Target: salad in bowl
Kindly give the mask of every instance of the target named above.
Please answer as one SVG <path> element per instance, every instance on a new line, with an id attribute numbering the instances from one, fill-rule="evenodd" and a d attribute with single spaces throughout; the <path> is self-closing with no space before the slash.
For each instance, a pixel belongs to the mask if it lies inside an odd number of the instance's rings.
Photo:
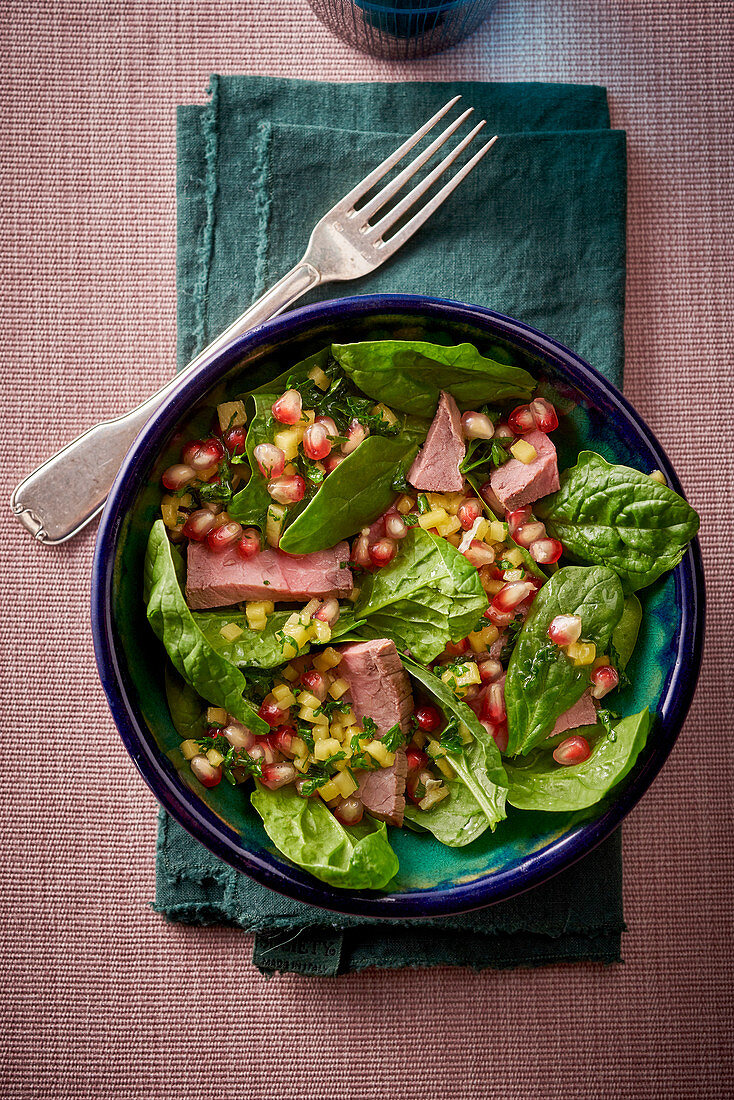
<path id="1" fill-rule="evenodd" d="M 183 775 L 194 790 L 230 787 L 259 818 L 271 844 L 294 865 L 335 889 L 387 891 L 401 868 L 395 842 L 401 830 L 457 850 L 500 833 L 509 816 L 584 813 L 606 799 L 634 767 L 656 725 L 649 706 L 629 709 L 630 668 L 645 613 L 639 595 L 679 564 L 698 528 L 698 516 L 658 469 L 635 469 L 578 444 L 574 391 L 520 364 L 503 343 L 435 343 L 398 330 L 390 335 L 326 345 L 251 389 L 245 375 L 198 410 L 170 445 L 146 539 L 143 595 L 148 623 L 165 651 L 165 690 Z"/>

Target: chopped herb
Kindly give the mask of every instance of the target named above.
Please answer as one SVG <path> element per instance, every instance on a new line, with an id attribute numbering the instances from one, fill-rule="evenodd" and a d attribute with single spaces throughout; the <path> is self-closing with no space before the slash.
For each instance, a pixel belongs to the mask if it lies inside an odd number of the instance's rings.
<path id="1" fill-rule="evenodd" d="M 350 704 L 339 700 L 325 699 L 318 708 L 314 711 L 314 715 L 324 714 L 330 716 L 337 711 L 343 713 L 347 712 L 350 708 Z"/>
<path id="2" fill-rule="evenodd" d="M 262 759 L 251 759 L 246 750 L 234 748 L 224 736 L 220 734 L 214 737 L 204 737 L 197 740 L 197 744 L 204 754 L 214 748 L 223 758 L 221 765 L 222 773 L 225 779 L 234 787 L 237 783 L 237 778 L 234 774 L 234 768 L 259 778 L 262 774 Z"/>
<path id="3" fill-rule="evenodd" d="M 411 487 L 406 478 L 405 474 L 401 470 L 394 478 L 391 484 L 393 491 L 407 494 L 411 492 Z"/>
<path id="4" fill-rule="evenodd" d="M 329 757 L 320 764 L 325 769 L 332 767 L 337 763 L 345 759 L 346 757 L 346 751 L 341 750 Z"/>
<path id="5" fill-rule="evenodd" d="M 360 741 L 360 735 L 353 735 L 351 742 L 352 756 L 350 762 L 350 767 L 359 770 L 377 770 L 380 766 L 372 757 L 361 748 Z"/>
<path id="6" fill-rule="evenodd" d="M 377 735 L 377 726 L 374 720 L 370 716 L 365 716 L 362 720 L 361 725 L 365 736 L 370 736 L 374 739 Z"/>
<path id="7" fill-rule="evenodd" d="M 270 586 L 271 582 L 265 579 L 262 582 L 264 586 Z"/>
<path id="8" fill-rule="evenodd" d="M 313 794 L 317 790 L 328 782 L 330 777 L 325 775 L 318 775 L 311 778 L 301 785 L 301 793 L 304 797 L 308 797 Z"/>
<path id="9" fill-rule="evenodd" d="M 427 497 L 424 493 L 420 493 L 417 499 L 417 504 L 418 512 L 422 515 L 428 513 L 431 509 Z"/>
<path id="10" fill-rule="evenodd" d="M 412 513 L 410 513 L 402 516 L 404 522 L 407 527 L 414 527 L 418 525 L 419 521 L 419 517 Z"/>
<path id="11" fill-rule="evenodd" d="M 310 752 L 313 752 L 315 744 L 311 726 L 305 723 L 296 721 L 296 730 L 298 735 L 305 743 Z"/>
<path id="12" fill-rule="evenodd" d="M 387 731 L 381 739 L 382 743 L 389 752 L 394 752 L 405 743 L 405 737 L 401 728 L 400 723 L 397 723 Z"/>
<path id="13" fill-rule="evenodd" d="M 440 736 L 440 743 L 446 752 L 457 754 L 463 753 L 466 747 L 459 731 L 459 726 L 457 718 L 452 717 Z"/>

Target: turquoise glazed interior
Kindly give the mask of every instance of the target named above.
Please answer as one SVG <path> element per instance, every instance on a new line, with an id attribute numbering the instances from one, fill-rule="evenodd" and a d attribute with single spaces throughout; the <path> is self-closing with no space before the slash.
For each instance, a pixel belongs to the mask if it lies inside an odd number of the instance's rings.
<path id="1" fill-rule="evenodd" d="M 467 847 L 454 850 L 408 830 L 389 830 L 401 867 L 388 893 L 352 892 L 329 887 L 291 865 L 271 845 L 243 790 L 223 783 L 208 791 L 196 782 L 182 757 L 166 703 L 164 651 L 148 626 L 141 592 L 146 541 L 160 502 L 160 474 L 179 454 L 181 433 L 198 434 L 208 429 L 216 404 L 252 388 L 329 343 L 381 338 L 421 339 L 444 344 L 472 341 L 482 352 L 508 355 L 554 390 L 551 397 L 565 413 L 557 437 L 560 469 L 574 464 L 577 451 L 589 446 L 607 458 L 648 472 L 661 468 L 674 488 L 681 490 L 673 470 L 653 435 L 614 387 L 569 351 L 524 325 L 481 308 L 409 296 L 371 296 L 328 302 L 296 311 L 257 330 L 176 390 L 137 439 L 112 490 L 100 528 L 93 579 L 93 625 L 99 670 L 117 725 L 135 763 L 160 802 L 189 831 L 216 854 L 260 882 L 300 900 L 336 910 L 372 916 L 432 916 L 470 909 L 517 893 L 556 873 L 604 839 L 638 800 L 669 754 L 692 697 L 700 660 L 704 587 L 695 543 L 674 572 L 639 594 L 645 611 L 639 641 L 628 670 L 631 682 L 614 706 L 624 714 L 649 706 L 657 717 L 648 745 L 630 775 L 600 804 L 578 813 L 527 813 L 508 808 L 508 819 Z"/>

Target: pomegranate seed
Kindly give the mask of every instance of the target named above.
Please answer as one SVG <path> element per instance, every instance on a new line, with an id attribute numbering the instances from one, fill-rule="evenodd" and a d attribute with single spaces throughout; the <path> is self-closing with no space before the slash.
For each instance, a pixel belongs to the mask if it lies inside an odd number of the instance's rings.
<path id="1" fill-rule="evenodd" d="M 240 456 L 245 453 L 246 437 L 246 430 L 245 426 L 236 426 L 227 430 L 224 434 L 223 439 L 227 450 L 230 456 Z"/>
<path id="2" fill-rule="evenodd" d="M 618 686 L 619 682 L 619 677 L 617 672 L 612 666 L 601 666 L 592 671 L 591 676 L 591 694 L 595 699 L 600 699 Z"/>
<path id="3" fill-rule="evenodd" d="M 469 642 L 466 638 L 456 642 L 450 642 L 446 644 L 444 651 L 444 655 L 449 656 L 458 656 L 466 653 L 469 648 Z"/>
<path id="4" fill-rule="evenodd" d="M 283 725 L 287 716 L 287 712 L 283 710 L 273 701 L 264 701 L 261 706 L 258 712 L 259 716 L 273 729 Z"/>
<path id="5" fill-rule="evenodd" d="M 515 434 L 509 426 L 508 424 L 500 423 L 495 428 L 494 438 L 499 439 L 514 439 Z"/>
<path id="6" fill-rule="evenodd" d="M 515 616 L 513 610 L 505 612 L 498 609 L 491 604 L 484 613 L 484 617 L 490 620 L 492 624 L 500 628 L 508 626 Z"/>
<path id="7" fill-rule="evenodd" d="M 230 745 L 236 749 L 248 751 L 255 743 L 255 737 L 247 727 L 242 724 L 237 722 L 233 722 L 226 726 L 221 731 L 222 735 L 229 741 Z"/>
<path id="8" fill-rule="evenodd" d="M 474 411 L 466 411 L 461 418 L 462 431 L 465 438 L 470 439 L 484 439 L 488 440 L 492 438 L 494 434 L 494 426 L 491 420 L 487 415 Z"/>
<path id="9" fill-rule="evenodd" d="M 418 772 L 414 772 L 408 775 L 406 783 L 406 792 L 408 796 L 415 804 L 419 803 L 426 793 L 426 785 L 434 778 L 430 771 L 424 769 Z"/>
<path id="10" fill-rule="evenodd" d="M 212 437 L 205 440 L 192 441 L 184 449 L 182 455 L 183 462 L 191 467 L 199 473 L 217 465 L 224 458 L 225 450 L 219 439 Z"/>
<path id="11" fill-rule="evenodd" d="M 234 546 L 240 539 L 242 535 L 242 527 L 237 521 L 230 521 L 210 531 L 206 538 L 207 545 L 210 550 L 216 553 L 224 552 Z"/>
<path id="12" fill-rule="evenodd" d="M 364 568 L 369 568 L 372 563 L 370 553 L 368 536 L 364 535 L 360 535 L 353 543 L 350 557 L 350 561 L 356 566 Z"/>
<path id="13" fill-rule="evenodd" d="M 302 685 L 322 702 L 324 701 L 328 692 L 328 685 L 324 676 L 317 670 L 312 668 L 307 670 L 301 675 L 300 680 Z"/>
<path id="14" fill-rule="evenodd" d="M 190 762 L 191 770 L 202 785 L 208 788 L 214 787 L 221 781 L 222 775 L 221 766 L 212 766 L 204 754 L 200 754 L 193 757 Z"/>
<path id="15" fill-rule="evenodd" d="M 561 542 L 554 538 L 541 538 L 532 543 L 529 548 L 531 556 L 538 564 L 545 565 L 552 564 L 559 560 L 563 552 L 563 546 Z"/>
<path id="16" fill-rule="evenodd" d="M 386 538 L 380 540 L 369 547 L 369 554 L 371 562 L 378 567 L 383 567 L 391 562 L 395 557 L 397 550 L 397 546 L 393 540 Z"/>
<path id="17" fill-rule="evenodd" d="M 196 473 L 193 468 L 188 465 L 179 463 L 171 466 L 164 471 L 161 479 L 164 487 L 171 491 L 177 491 L 195 479 Z"/>
<path id="18" fill-rule="evenodd" d="M 248 754 L 251 759 L 255 761 L 261 761 L 263 765 L 276 763 L 276 752 L 267 737 L 258 737 L 255 744 L 248 750 Z"/>
<path id="19" fill-rule="evenodd" d="M 520 527 L 529 523 L 532 518 L 532 512 L 530 504 L 508 512 L 505 517 L 508 525 L 510 535 L 514 538 L 516 533 Z"/>
<path id="20" fill-rule="evenodd" d="M 269 479 L 279 477 L 283 472 L 285 464 L 285 456 L 284 452 L 273 444 L 266 443 L 257 445 L 254 449 L 253 454 L 262 475 L 264 477 Z"/>
<path id="21" fill-rule="evenodd" d="M 558 615 L 552 621 L 548 629 L 548 635 L 553 643 L 559 646 L 565 646 L 573 643 L 577 641 L 581 635 L 582 627 L 582 621 L 579 616 L 571 615 Z"/>
<path id="22" fill-rule="evenodd" d="M 275 501 L 281 504 L 288 505 L 301 501 L 305 494 L 305 480 L 299 475 L 280 476 L 269 482 L 267 488 L 270 495 Z"/>
<path id="23" fill-rule="evenodd" d="M 476 521 L 482 516 L 483 512 L 481 503 L 475 498 L 470 498 L 461 503 L 458 510 L 457 516 L 464 530 L 470 530 Z"/>
<path id="24" fill-rule="evenodd" d="M 346 432 L 347 441 L 341 447 L 342 454 L 346 456 L 352 453 L 364 440 L 369 435 L 369 430 L 361 424 L 354 418 Z"/>
<path id="25" fill-rule="evenodd" d="M 507 724 L 506 722 L 494 723 L 486 719 L 480 719 L 482 725 L 493 738 L 500 752 L 504 754 L 507 750 L 509 737 Z"/>
<path id="26" fill-rule="evenodd" d="M 245 528 L 241 538 L 237 545 L 237 551 L 240 556 L 246 559 L 253 557 L 259 553 L 261 548 L 260 536 L 259 531 L 255 528 Z"/>
<path id="27" fill-rule="evenodd" d="M 316 797 L 316 790 L 311 790 L 308 794 L 304 790 L 306 784 L 311 780 L 306 776 L 300 776 L 295 783 L 295 789 L 297 794 L 301 797 L 305 799 Z"/>
<path id="28" fill-rule="evenodd" d="M 410 745 L 406 750 L 407 769 L 408 773 L 428 768 L 429 758 L 426 752 L 414 745 Z"/>
<path id="29" fill-rule="evenodd" d="M 321 607 L 316 611 L 312 617 L 333 626 L 338 621 L 341 611 L 338 600 L 332 597 L 325 600 Z"/>
<path id="30" fill-rule="evenodd" d="M 190 513 L 182 529 L 182 534 L 186 537 L 195 541 L 199 542 L 203 541 L 212 529 L 215 523 L 215 517 L 209 509 L 203 508 Z"/>
<path id="31" fill-rule="evenodd" d="M 481 541 L 474 539 L 466 550 L 462 551 L 463 555 L 469 563 L 478 568 L 493 564 L 495 560 L 495 553 L 493 549 Z"/>
<path id="32" fill-rule="evenodd" d="M 345 455 L 340 455 L 330 454 L 324 461 L 326 472 L 328 474 L 334 471 L 344 460 Z"/>
<path id="33" fill-rule="evenodd" d="M 296 754 L 292 747 L 292 742 L 296 734 L 295 730 L 289 726 L 280 726 L 270 738 L 273 747 L 282 755 L 292 760 Z"/>
<path id="34" fill-rule="evenodd" d="M 360 799 L 356 797 L 341 798 L 332 811 L 336 819 L 344 825 L 349 826 L 356 825 L 362 820 L 364 808 Z"/>
<path id="35" fill-rule="evenodd" d="M 580 735 L 573 735 L 560 743 L 554 750 L 552 755 L 555 761 L 560 764 L 566 766 L 571 766 L 582 763 L 591 756 L 591 749 L 586 738 Z"/>
<path id="36" fill-rule="evenodd" d="M 315 461 L 319 461 L 325 458 L 330 454 L 332 447 L 325 428 L 322 424 L 315 423 L 307 428 L 304 434 L 303 443 L 304 452 L 308 458 Z"/>
<path id="37" fill-rule="evenodd" d="M 419 729 L 425 732 L 433 732 L 443 725 L 443 716 L 438 708 L 430 704 L 422 704 L 416 708 L 414 716 Z"/>
<path id="38" fill-rule="evenodd" d="M 296 770 L 293 764 L 289 762 L 278 762 L 280 763 L 266 764 L 262 767 L 261 781 L 264 786 L 271 790 L 276 790 L 295 781 L 297 774 Z"/>
<path id="39" fill-rule="evenodd" d="M 521 405 L 514 409 L 508 418 L 508 426 L 514 434 L 522 435 L 535 429 L 536 425 L 529 405 Z"/>
<path id="40" fill-rule="evenodd" d="M 533 417 L 537 429 L 543 432 L 547 433 L 556 429 L 559 423 L 557 413 L 554 406 L 550 402 L 543 398 L 535 398 L 530 405 L 530 411 Z"/>
<path id="41" fill-rule="evenodd" d="M 404 521 L 400 515 L 396 513 L 386 517 L 385 522 L 385 527 L 386 535 L 391 539 L 396 540 L 400 540 L 406 537 L 408 529 Z"/>
<path id="42" fill-rule="evenodd" d="M 293 425 L 300 421 L 302 414 L 302 401 L 300 393 L 294 389 L 289 389 L 274 402 L 271 408 L 272 414 L 277 421 L 284 424 Z"/>
<path id="43" fill-rule="evenodd" d="M 513 535 L 515 541 L 524 548 L 528 548 L 535 542 L 546 537 L 546 532 L 545 525 L 539 521 L 532 522 L 523 524 L 517 528 Z"/>
<path id="44" fill-rule="evenodd" d="M 339 433 L 336 423 L 330 416 L 317 416 L 314 424 L 322 426 L 325 430 L 328 438 L 333 439 L 337 437 Z"/>
<path id="45" fill-rule="evenodd" d="M 502 675 L 503 669 L 500 661 L 494 658 L 488 658 L 478 664 L 479 671 L 482 683 L 491 683 L 498 679 Z"/>
<path id="46" fill-rule="evenodd" d="M 501 613 L 506 613 L 515 610 L 524 599 L 528 596 L 531 589 L 525 581 L 520 581 L 507 584 L 494 596 L 491 606 L 497 611 Z"/>
<path id="47" fill-rule="evenodd" d="M 493 723 L 498 724 L 504 721 L 507 715 L 504 694 L 504 686 L 498 682 L 494 682 L 485 695 L 482 710 L 482 717 L 487 719 Z"/>

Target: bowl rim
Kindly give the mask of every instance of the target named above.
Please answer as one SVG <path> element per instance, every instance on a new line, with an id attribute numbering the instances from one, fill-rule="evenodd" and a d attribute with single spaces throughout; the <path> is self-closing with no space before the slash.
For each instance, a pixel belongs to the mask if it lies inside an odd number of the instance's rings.
<path id="1" fill-rule="evenodd" d="M 680 483 L 666 453 L 646 423 L 616 387 L 573 351 L 527 324 L 484 307 L 424 295 L 376 294 L 332 299 L 292 310 L 248 332 L 175 387 L 131 444 L 112 487 L 100 523 L 93 562 L 91 612 L 94 649 L 100 679 L 122 741 L 142 777 L 162 807 L 211 852 L 258 883 L 294 899 L 339 913 L 372 918 L 429 918 L 466 912 L 515 896 L 543 882 L 583 857 L 610 835 L 643 796 L 671 752 L 693 698 L 701 662 L 705 608 L 705 591 L 698 538 L 693 540 L 673 574 L 681 613 L 678 651 L 656 722 L 657 739 L 643 766 L 599 818 L 575 825 L 570 832 L 499 872 L 458 884 L 394 894 L 333 888 L 296 867 L 281 870 L 265 859 L 236 845 L 240 835 L 216 818 L 202 802 L 203 811 L 186 801 L 147 742 L 148 725 L 137 710 L 126 670 L 118 655 L 112 612 L 113 570 L 122 521 L 137 489 L 133 471 L 160 449 L 160 443 L 184 413 L 223 377 L 243 356 L 268 343 L 304 333 L 316 322 L 343 321 L 372 314 L 405 314 L 468 323 L 513 342 L 551 362 L 572 378 L 596 404 L 608 409 L 647 450 L 674 490 L 682 494 Z"/>

